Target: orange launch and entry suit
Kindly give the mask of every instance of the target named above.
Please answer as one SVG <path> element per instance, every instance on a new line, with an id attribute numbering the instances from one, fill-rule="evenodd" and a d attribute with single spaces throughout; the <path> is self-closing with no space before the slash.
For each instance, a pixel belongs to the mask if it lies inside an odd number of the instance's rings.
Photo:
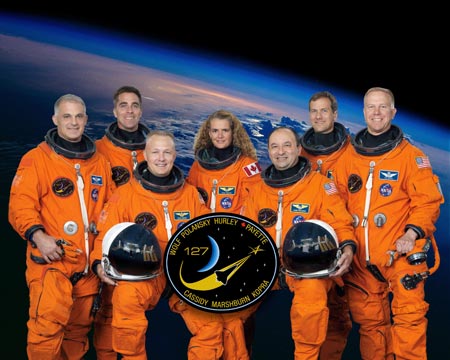
<path id="1" fill-rule="evenodd" d="M 109 124 L 103 137 L 96 141 L 97 151 L 105 156 L 111 164 L 113 180 L 117 186 L 128 183 L 133 176 L 133 170 L 138 163 L 144 161 L 144 157 L 143 152 L 145 148 L 146 140 L 146 136 L 150 130 L 144 125 L 139 122 L 137 131 L 130 135 L 131 139 L 123 139 L 128 134 L 122 135 L 116 122 Z M 114 287 L 108 284 L 102 283 L 101 300 L 100 307 L 95 316 L 94 322 L 95 326 L 93 341 L 97 356 L 97 360 L 117 360 L 117 354 L 112 349 L 112 330 L 111 326 L 112 316 L 112 292 Z"/>
<path id="2" fill-rule="evenodd" d="M 260 166 L 256 160 L 248 156 L 243 155 L 238 147 L 235 147 L 229 157 L 220 161 L 213 157 L 208 156 L 208 152 L 203 149 L 197 152 L 195 160 L 188 174 L 187 181 L 198 188 L 211 212 L 224 212 L 240 214 L 241 208 L 244 200 L 248 195 L 250 187 L 254 185 L 260 181 Z M 225 314 L 209 313 L 197 309 L 173 296 L 170 300 L 172 310 L 180 313 L 193 336 L 190 341 L 188 353 L 189 360 L 217 359 L 230 360 L 248 360 L 249 356 L 247 348 L 251 348 L 251 344 L 245 344 L 246 335 L 244 327 L 250 316 L 256 311 L 257 305 L 243 310 Z M 220 148 L 215 150 L 221 152 Z M 250 340 L 254 337 L 250 335 Z"/>
<path id="3" fill-rule="evenodd" d="M 179 226 L 197 216 L 207 213 L 208 211 L 196 188 L 186 182 L 180 169 L 174 166 L 172 170 L 173 183 L 169 185 L 158 185 L 146 180 L 147 161 L 138 164 L 134 177 L 126 184 L 119 187 L 105 206 L 98 224 L 99 235 L 96 239 L 93 253 L 91 258 L 93 262 L 92 266 L 96 267 L 102 257 L 102 243 L 104 235 L 113 225 L 123 222 L 134 222 L 148 227 L 155 235 L 158 240 L 163 254 L 172 234 Z M 112 297 L 113 308 L 112 327 L 112 339 L 113 349 L 122 355 L 122 359 L 146 360 L 146 333 L 148 326 L 146 311 L 155 308 L 166 286 L 166 280 L 161 263 L 161 270 L 159 276 L 147 280 L 137 281 L 120 280 L 114 289 Z"/>
<path id="4" fill-rule="evenodd" d="M 347 211 L 343 200 L 332 181 L 321 174 L 311 171 L 311 163 L 305 158 L 300 155 L 297 172 L 288 178 L 282 179 L 272 177 L 275 168 L 271 164 L 262 174 L 262 181 L 251 189 L 250 195 L 245 202 L 242 214 L 256 221 L 267 230 L 276 243 L 277 247 L 281 253 L 284 238 L 289 229 L 295 224 L 310 219 L 317 219 L 326 222 L 335 230 L 341 247 L 348 245 L 354 246 L 352 222 L 352 218 Z M 290 313 L 292 336 L 295 346 L 295 360 L 318 359 L 320 348 L 325 340 L 327 331 L 329 311 L 327 305 L 327 295 L 335 281 L 330 278 L 310 279 L 299 279 L 286 275 L 286 281 L 290 290 L 294 293 Z"/>
<path id="5" fill-rule="evenodd" d="M 62 148 L 53 141 L 57 132 L 56 128 L 48 132 L 43 142 L 23 156 L 12 183 L 9 206 L 9 222 L 21 237 L 28 240 L 26 256 L 26 279 L 29 290 L 30 301 L 28 326 L 27 351 L 29 359 L 47 360 L 64 358 L 71 359 L 81 359 L 89 349 L 88 334 L 92 324 L 91 308 L 98 289 L 98 279 L 89 269 L 89 258 L 94 240 L 94 235 L 91 230 L 96 227 L 94 221 L 100 213 L 104 203 L 112 193 L 114 185 L 111 179 L 111 168 L 106 159 L 96 152 L 93 141 L 83 134 L 82 140 L 88 149 L 84 152 L 73 152 Z M 33 233 L 39 229 L 59 240 L 65 252 L 62 260 L 47 264 L 32 241 Z"/>
<path id="6" fill-rule="evenodd" d="M 379 136 L 383 142 L 376 145 L 366 146 L 367 129 L 363 129 L 355 135 L 353 146 L 342 157 L 335 178 L 340 191 L 346 199 L 348 209 L 354 218 L 355 232 L 358 243 L 358 250 L 353 261 L 353 270 L 344 276 L 352 317 L 360 326 L 360 351 L 363 359 L 392 359 L 394 353 L 397 360 L 427 359 L 426 344 L 427 321 L 426 316 L 429 306 L 425 299 L 424 289 L 425 279 L 429 273 L 426 261 L 412 265 L 408 264 L 407 256 L 396 256 L 396 242 L 408 229 L 412 229 L 418 235 L 415 247 L 411 253 L 426 252 L 426 238 L 434 241 L 433 235 L 440 210 L 440 205 L 444 200 L 440 190 L 438 177 L 433 174 L 429 159 L 421 150 L 411 145 L 397 126 L 392 125 L 388 132 Z M 393 298 L 390 305 L 388 292 L 392 292 Z M 378 271 L 369 272 L 375 265 Z"/>
<path id="7" fill-rule="evenodd" d="M 310 160 L 313 170 L 325 175 L 334 181 L 333 175 L 337 166 L 338 159 L 346 150 L 350 146 L 350 136 L 343 125 L 334 121 L 334 128 L 332 133 L 316 135 L 313 128 L 308 129 L 302 137 L 300 141 L 302 149 L 300 154 Z M 352 323 L 347 298 L 344 293 L 344 285 L 341 278 L 338 278 L 339 284 L 335 285 L 328 295 L 329 319 L 326 339 L 321 349 L 319 358 L 323 360 L 340 360 L 346 347 L 348 337 L 352 327 Z"/>

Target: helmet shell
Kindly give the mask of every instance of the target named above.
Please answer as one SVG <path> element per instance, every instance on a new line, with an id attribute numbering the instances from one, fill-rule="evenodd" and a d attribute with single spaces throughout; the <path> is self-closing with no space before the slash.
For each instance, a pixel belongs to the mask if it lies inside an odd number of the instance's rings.
<path id="1" fill-rule="evenodd" d="M 305 278 L 315 278 L 328 277 L 330 273 L 336 270 L 336 264 L 340 254 L 339 246 L 336 233 L 330 225 L 321 220 L 311 219 L 293 225 L 288 231 L 285 237 L 282 249 L 282 255 L 283 265 L 287 274 L 294 277 Z"/>
<path id="2" fill-rule="evenodd" d="M 102 265 L 107 275 L 114 279 L 123 280 L 143 280 L 152 278 L 158 275 L 161 271 L 162 252 L 157 239 L 153 232 L 141 224 L 137 224 L 132 222 L 122 222 L 111 227 L 106 233 L 103 239 L 102 248 L 103 252 Z"/>

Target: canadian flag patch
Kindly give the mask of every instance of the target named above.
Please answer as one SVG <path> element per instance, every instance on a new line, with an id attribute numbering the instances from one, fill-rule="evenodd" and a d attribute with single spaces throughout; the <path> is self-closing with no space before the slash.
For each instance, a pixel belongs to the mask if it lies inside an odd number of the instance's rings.
<path id="1" fill-rule="evenodd" d="M 254 163 L 248 165 L 244 167 L 243 168 L 243 169 L 248 177 L 258 174 L 261 172 L 261 168 L 258 162 L 254 162 Z"/>

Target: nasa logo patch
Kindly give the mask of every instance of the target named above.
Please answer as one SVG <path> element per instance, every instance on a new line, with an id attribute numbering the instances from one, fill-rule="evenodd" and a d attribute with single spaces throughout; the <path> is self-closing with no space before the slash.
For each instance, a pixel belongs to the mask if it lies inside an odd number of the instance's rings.
<path id="1" fill-rule="evenodd" d="M 384 197 L 391 196 L 392 194 L 392 186 L 390 184 L 386 183 L 382 184 L 381 183 L 379 190 L 380 195 Z"/>
<path id="2" fill-rule="evenodd" d="M 229 209 L 232 205 L 232 201 L 230 197 L 224 197 L 221 201 L 220 203 L 222 208 L 225 209 Z"/>

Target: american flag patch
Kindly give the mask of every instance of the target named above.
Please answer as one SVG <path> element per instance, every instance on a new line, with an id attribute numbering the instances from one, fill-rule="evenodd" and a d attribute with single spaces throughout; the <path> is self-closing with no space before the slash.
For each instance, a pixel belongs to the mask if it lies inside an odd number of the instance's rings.
<path id="1" fill-rule="evenodd" d="M 336 186 L 333 182 L 329 182 L 324 185 L 325 191 L 328 195 L 330 195 L 334 194 L 338 192 Z"/>
<path id="2" fill-rule="evenodd" d="M 248 165 L 242 168 L 248 177 L 250 177 L 257 174 L 261 172 L 261 168 L 258 162 L 254 162 L 254 163 Z"/>
<path id="3" fill-rule="evenodd" d="M 424 157 L 416 157 L 416 163 L 419 169 L 420 168 L 430 168 L 431 166 L 429 159 L 427 156 L 422 156 Z"/>

